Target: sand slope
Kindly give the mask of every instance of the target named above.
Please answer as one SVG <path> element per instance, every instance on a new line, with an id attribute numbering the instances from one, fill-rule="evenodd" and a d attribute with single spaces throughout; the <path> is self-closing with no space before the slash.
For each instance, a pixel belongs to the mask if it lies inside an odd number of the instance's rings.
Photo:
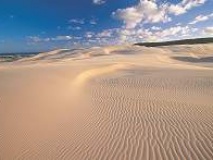
<path id="1" fill-rule="evenodd" d="M 104 160 L 171 160 L 176 159 L 209 160 L 213 159 L 213 60 L 213 45 L 179 46 L 152 48 L 129 46 L 118 46 L 99 48 L 84 49 L 76 51 L 66 50 L 58 50 L 6 64 L 0 64 L 0 159 L 38 159 L 45 160 L 49 159 Z"/>

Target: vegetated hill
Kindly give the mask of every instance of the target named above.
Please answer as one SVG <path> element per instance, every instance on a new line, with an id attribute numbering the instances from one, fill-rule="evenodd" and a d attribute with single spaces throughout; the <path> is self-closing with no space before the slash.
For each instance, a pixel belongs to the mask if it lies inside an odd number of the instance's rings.
<path id="1" fill-rule="evenodd" d="M 213 43 L 213 37 L 207 37 L 209 38 L 205 38 L 189 39 L 177 40 L 173 41 L 157 42 L 153 42 L 137 43 L 133 45 L 136 45 L 140 46 L 153 47 L 165 46 L 176 45 L 187 45 L 198 44 L 202 44 Z"/>

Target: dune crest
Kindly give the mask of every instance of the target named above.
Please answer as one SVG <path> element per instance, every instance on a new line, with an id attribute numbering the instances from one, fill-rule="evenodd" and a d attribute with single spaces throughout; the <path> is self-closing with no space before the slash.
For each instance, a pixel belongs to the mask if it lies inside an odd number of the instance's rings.
<path id="1" fill-rule="evenodd" d="M 97 68 L 85 71 L 77 76 L 77 78 L 73 81 L 72 85 L 76 86 L 80 86 L 92 79 L 94 79 L 99 76 L 106 74 L 111 73 L 117 70 L 124 69 L 128 67 L 128 65 L 124 64 L 114 64 L 110 66 L 100 67 L 102 68 Z"/>

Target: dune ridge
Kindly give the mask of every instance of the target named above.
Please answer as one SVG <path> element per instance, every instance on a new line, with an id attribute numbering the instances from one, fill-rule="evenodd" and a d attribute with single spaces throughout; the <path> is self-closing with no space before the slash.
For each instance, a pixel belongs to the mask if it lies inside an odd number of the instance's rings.
<path id="1" fill-rule="evenodd" d="M 95 77 L 106 74 L 111 72 L 115 72 L 117 70 L 127 68 L 127 65 L 123 64 L 115 64 L 113 65 L 104 67 L 96 69 L 90 70 L 88 70 L 84 72 L 77 76 L 72 85 L 75 86 L 81 86 L 85 83 L 91 79 L 95 78 Z"/>
<path id="2" fill-rule="evenodd" d="M 198 160 L 202 159 L 213 160 L 213 122 L 213 63 L 210 59 L 213 55 L 213 44 L 204 45 L 192 45 L 151 48 L 132 46 L 119 46 L 99 47 L 77 50 L 59 50 L 48 53 L 43 53 L 39 55 L 10 63 L 0 63 L 0 159 L 69 159 L 82 160 L 86 159 L 125 160 L 166 160 L 187 159 Z"/>

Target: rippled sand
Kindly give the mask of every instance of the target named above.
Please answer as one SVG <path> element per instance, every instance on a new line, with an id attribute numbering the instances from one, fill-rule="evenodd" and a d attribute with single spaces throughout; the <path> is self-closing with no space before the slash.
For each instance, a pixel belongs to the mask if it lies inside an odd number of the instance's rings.
<path id="1" fill-rule="evenodd" d="M 179 46 L 155 48 L 151 48 L 131 46 L 118 46 L 77 50 L 59 50 L 50 52 L 8 63 L 0 64 L 0 159 L 4 160 L 15 159 L 38 159 L 45 160 L 50 159 L 97 160 L 149 160 L 171 160 L 176 159 L 213 160 L 213 59 L 213 44 L 207 45 Z"/>

